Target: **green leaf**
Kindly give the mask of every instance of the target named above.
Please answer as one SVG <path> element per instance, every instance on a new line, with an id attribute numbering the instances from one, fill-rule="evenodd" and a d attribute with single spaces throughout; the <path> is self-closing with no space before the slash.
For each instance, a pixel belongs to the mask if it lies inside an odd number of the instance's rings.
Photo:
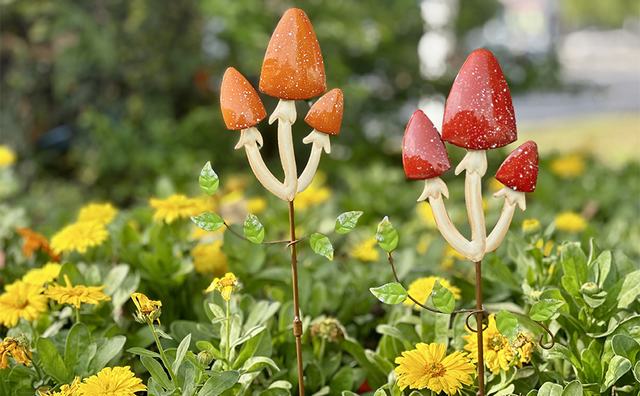
<path id="1" fill-rule="evenodd" d="M 257 216 L 249 213 L 246 218 L 243 227 L 244 234 L 247 239 L 252 242 L 256 244 L 260 244 L 264 240 L 265 232 L 264 226 L 262 224 L 259 220 Z"/>
<path id="2" fill-rule="evenodd" d="M 141 356 L 140 360 L 143 365 L 149 372 L 153 379 L 166 389 L 171 389 L 174 387 L 172 383 L 168 377 L 164 369 L 159 362 L 150 357 L 146 356 Z"/>
<path id="3" fill-rule="evenodd" d="M 81 355 L 86 353 L 88 346 L 91 342 L 91 336 L 87 327 L 82 323 L 75 323 L 72 327 L 67 335 L 65 346 L 64 361 L 66 367 L 70 370 L 75 372 L 74 368 L 75 368 L 78 362 L 78 357 Z"/>
<path id="4" fill-rule="evenodd" d="M 538 396 L 561 396 L 563 391 L 563 387 L 560 385 L 549 382 L 545 382 L 540 388 L 538 391 Z"/>
<path id="5" fill-rule="evenodd" d="M 341 214 L 337 217 L 335 225 L 335 232 L 339 234 L 346 234 L 353 230 L 356 226 L 360 217 L 363 215 L 363 211 L 349 211 Z"/>
<path id="6" fill-rule="evenodd" d="M 213 195 L 218 190 L 219 184 L 219 179 L 217 175 L 213 170 L 209 161 L 208 161 L 201 170 L 199 178 L 199 184 L 202 191 L 209 195 Z"/>
<path id="7" fill-rule="evenodd" d="M 621 290 L 618 296 L 618 308 L 627 308 L 640 294 L 640 269 L 632 272 L 625 276 Z"/>
<path id="8" fill-rule="evenodd" d="M 276 363 L 271 359 L 267 357 L 261 356 L 253 357 L 246 360 L 246 361 L 243 365 L 243 372 L 246 373 L 257 372 L 267 367 L 269 367 L 276 372 L 280 370 Z"/>
<path id="9" fill-rule="evenodd" d="M 390 253 L 395 250 L 398 244 L 399 236 L 398 232 L 393 226 L 389 220 L 386 215 L 378 225 L 376 235 L 376 239 L 380 247 L 387 252 Z"/>
<path id="10" fill-rule="evenodd" d="M 631 361 L 632 363 L 636 361 L 636 357 L 640 349 L 640 344 L 636 340 L 629 336 L 624 334 L 615 334 L 611 339 L 611 346 L 615 354 L 621 356 L 625 357 Z"/>
<path id="11" fill-rule="evenodd" d="M 137 355 L 141 356 L 145 356 L 153 358 L 160 358 L 161 356 L 156 352 L 150 351 L 146 349 L 139 347 L 132 347 L 128 349 L 127 348 L 127 352 Z"/>
<path id="12" fill-rule="evenodd" d="M 610 251 L 603 251 L 591 264 L 591 272 L 595 275 L 594 277 L 599 287 L 603 287 L 605 281 L 610 271 L 611 266 L 612 256 Z"/>
<path id="13" fill-rule="evenodd" d="M 445 313 L 450 313 L 454 311 L 455 305 L 455 300 L 453 294 L 445 287 L 441 285 L 439 281 L 436 281 L 434 285 L 433 290 L 431 294 L 431 299 L 433 304 L 435 308 Z"/>
<path id="14" fill-rule="evenodd" d="M 640 383 L 640 361 L 637 361 L 635 365 L 633 370 L 633 374 L 636 380 L 636 381 Z"/>
<path id="15" fill-rule="evenodd" d="M 206 381 L 204 385 L 200 390 L 197 395 L 200 396 L 217 396 L 221 394 L 226 390 L 231 388 L 237 383 L 240 377 L 240 373 L 237 371 L 227 371 L 223 372 L 213 372 L 210 378 Z"/>
<path id="16" fill-rule="evenodd" d="M 496 325 L 499 332 L 504 336 L 511 340 L 515 339 L 517 335 L 518 331 L 518 321 L 517 317 L 509 312 L 502 310 L 496 314 Z"/>
<path id="17" fill-rule="evenodd" d="M 570 382 L 564 389 L 561 396 L 583 396 L 584 393 L 582 384 L 577 380 L 573 380 L 575 381 Z"/>
<path id="18" fill-rule="evenodd" d="M 319 233 L 315 233 L 310 236 L 310 243 L 312 250 L 316 253 L 325 257 L 330 260 L 333 260 L 334 249 L 329 239 L 324 235 Z"/>
<path id="19" fill-rule="evenodd" d="M 38 338 L 37 347 L 37 352 L 40 358 L 40 364 L 45 372 L 52 377 L 59 383 L 62 384 L 70 382 L 72 374 L 65 364 L 61 356 L 53 343 L 49 338 Z"/>
<path id="20" fill-rule="evenodd" d="M 401 284 L 396 282 L 392 282 L 381 286 L 369 289 L 374 296 L 380 301 L 386 304 L 391 304 L 393 305 L 401 303 L 407 298 L 407 292 Z"/>
<path id="21" fill-rule="evenodd" d="M 607 371 L 604 378 L 604 382 L 601 386 L 600 391 L 604 392 L 610 387 L 615 384 L 618 379 L 622 377 L 625 373 L 631 369 L 632 365 L 630 361 L 626 358 L 621 356 L 615 355 L 610 361 Z"/>
<path id="22" fill-rule="evenodd" d="M 534 304 L 531 308 L 529 312 L 529 316 L 532 320 L 537 321 L 545 321 L 551 318 L 565 303 L 564 301 L 555 299 L 542 299 Z"/>
<path id="23" fill-rule="evenodd" d="M 175 359 L 172 365 L 172 370 L 177 373 L 189 347 L 191 339 L 191 334 L 189 334 L 183 338 L 176 351 Z"/>
<path id="24" fill-rule="evenodd" d="M 196 224 L 200 228 L 206 231 L 215 231 L 223 226 L 224 222 L 222 218 L 218 215 L 214 213 L 210 212 L 206 212 L 199 215 L 191 217 L 192 222 Z"/>
<path id="25" fill-rule="evenodd" d="M 126 337 L 119 335 L 112 338 L 105 339 L 100 343 L 98 344 L 98 348 L 96 354 L 89 364 L 90 371 L 97 372 L 106 366 L 109 361 L 119 354 L 126 341 Z"/>

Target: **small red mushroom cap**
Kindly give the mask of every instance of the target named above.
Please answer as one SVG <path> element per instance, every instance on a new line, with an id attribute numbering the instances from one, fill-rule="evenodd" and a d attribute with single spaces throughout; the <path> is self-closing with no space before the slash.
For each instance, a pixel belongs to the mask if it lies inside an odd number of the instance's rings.
<path id="1" fill-rule="evenodd" d="M 269 42 L 262 65 L 259 88 L 263 92 L 276 98 L 291 100 L 306 100 L 320 95 L 326 91 L 326 79 L 323 59 L 318 41 L 312 25 L 307 15 L 301 9 L 291 8 L 286 11 L 280 20 L 273 33 Z"/>
<path id="2" fill-rule="evenodd" d="M 343 94 L 340 89 L 336 88 L 325 94 L 312 105 L 304 120 L 307 124 L 316 130 L 331 135 L 338 135 L 340 131 L 343 114 Z"/>
<path id="3" fill-rule="evenodd" d="M 477 49 L 470 54 L 461 68 L 453 84 L 445 106 L 442 138 L 446 141 L 460 147 L 475 150 L 484 150 L 502 147 L 517 140 L 516 120 L 509 88 L 496 57 L 487 49 Z"/>
<path id="4" fill-rule="evenodd" d="M 248 128 L 256 125 L 266 117 L 266 111 L 263 104 L 256 91 L 246 78 L 233 67 L 229 67 L 225 72 L 222 81 L 220 95 L 220 106 L 227 129 L 234 130 L 239 130 Z"/>
<path id="5" fill-rule="evenodd" d="M 402 151 L 403 165 L 406 177 L 411 180 L 421 180 L 433 178 L 442 175 L 451 167 L 445 146 L 437 130 L 429 118 L 420 110 L 415 110 L 406 127 L 402 144 Z"/>
<path id="6" fill-rule="evenodd" d="M 516 191 L 527 192 L 533 192 L 536 187 L 538 172 L 538 152 L 536 143 L 532 141 L 527 141 L 510 154 L 501 165 L 496 174 L 496 179 L 506 186 Z"/>

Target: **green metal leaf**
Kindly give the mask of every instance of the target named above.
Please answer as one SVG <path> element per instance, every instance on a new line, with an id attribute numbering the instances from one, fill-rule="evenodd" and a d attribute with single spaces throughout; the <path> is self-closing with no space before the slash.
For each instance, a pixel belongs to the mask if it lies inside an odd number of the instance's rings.
<path id="1" fill-rule="evenodd" d="M 398 232 L 393 226 L 389 220 L 387 216 L 385 216 L 382 221 L 378 224 L 376 238 L 380 247 L 387 252 L 390 253 L 395 250 L 398 244 L 399 236 Z"/>
<path id="2" fill-rule="evenodd" d="M 337 217 L 335 225 L 335 229 L 336 233 L 341 234 L 346 234 L 353 230 L 356 226 L 359 219 L 363 213 L 362 211 L 349 211 L 341 214 Z"/>
<path id="3" fill-rule="evenodd" d="M 258 217 L 252 214 L 248 214 L 245 220 L 243 227 L 244 234 L 247 239 L 252 242 L 256 244 L 260 244 L 264 239 L 265 234 L 265 230 L 263 225 L 258 218 Z"/>
<path id="4" fill-rule="evenodd" d="M 439 281 L 436 281 L 434 285 L 433 290 L 431 294 L 431 299 L 433 304 L 435 308 L 445 313 L 450 313 L 454 311 L 455 305 L 455 299 L 452 293 L 445 287 L 441 285 Z"/>
<path id="5" fill-rule="evenodd" d="M 213 170 L 209 161 L 208 161 L 201 170 L 199 178 L 199 184 L 202 191 L 209 195 L 213 195 L 218 190 L 219 184 L 219 179 L 217 175 Z"/>
<path id="6" fill-rule="evenodd" d="M 215 231 L 223 226 L 224 222 L 222 218 L 218 215 L 214 213 L 210 212 L 206 212 L 199 215 L 191 217 L 192 222 L 196 224 L 200 228 L 206 231 Z"/>
<path id="7" fill-rule="evenodd" d="M 324 235 L 319 233 L 315 233 L 310 236 L 310 243 L 312 250 L 316 253 L 325 257 L 330 260 L 333 260 L 334 250 L 332 245 L 329 239 Z"/>
<path id="8" fill-rule="evenodd" d="M 407 292 L 401 284 L 396 282 L 392 282 L 381 286 L 373 288 L 370 288 L 371 293 L 379 300 L 384 303 L 393 305 L 401 303 L 407 298 Z"/>

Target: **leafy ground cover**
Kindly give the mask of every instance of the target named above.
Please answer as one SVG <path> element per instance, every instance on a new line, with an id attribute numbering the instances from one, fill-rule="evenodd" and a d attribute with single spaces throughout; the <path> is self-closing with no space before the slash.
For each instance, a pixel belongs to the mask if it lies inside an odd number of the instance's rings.
<path id="1" fill-rule="evenodd" d="M 295 347 L 291 328 L 292 310 L 289 259 L 286 243 L 288 227 L 286 205 L 263 194 L 247 175 L 226 175 L 223 169 L 205 167 L 188 196 L 163 184 L 154 197 L 141 197 L 142 204 L 120 209 L 108 202 L 87 202 L 80 208 L 59 208 L 65 203 L 47 202 L 52 208 L 48 221 L 32 222 L 30 205 L 15 194 L 22 189 L 10 149 L 3 147 L 0 153 L 2 196 L 0 230 L 2 293 L 0 297 L 0 394 L 18 395 L 100 395 L 106 388 L 126 396 L 145 390 L 154 395 L 296 395 Z M 296 199 L 300 278 L 306 389 L 308 394 L 349 395 L 356 393 L 382 395 L 453 393 L 474 394 L 476 336 L 465 327 L 465 314 L 434 313 L 415 306 L 406 293 L 445 313 L 474 306 L 473 265 L 461 259 L 441 240 L 427 204 L 414 205 L 420 186 L 405 182 L 400 168 L 376 163 L 358 169 L 345 167 L 340 174 L 322 177 Z M 544 155 L 537 189 L 524 214 L 518 214 L 506 244 L 486 258 L 483 269 L 486 309 L 492 313 L 484 335 L 489 390 L 493 395 L 524 394 L 557 395 L 637 394 L 640 389 L 640 245 L 638 163 L 628 163 L 613 170 L 588 154 Z M 484 186 L 489 225 L 497 219 L 500 204 L 490 196 L 497 183 L 489 178 Z M 425 370 L 441 373 L 442 383 L 427 383 L 419 392 L 411 375 L 424 374 Z M 451 202 L 453 220 L 459 225 L 466 222 L 463 202 Z M 463 184 L 448 179 L 452 197 L 463 197 Z M 400 283 L 394 279 L 388 258 L 392 256 Z M 536 320 L 555 336 L 553 342 Z"/>

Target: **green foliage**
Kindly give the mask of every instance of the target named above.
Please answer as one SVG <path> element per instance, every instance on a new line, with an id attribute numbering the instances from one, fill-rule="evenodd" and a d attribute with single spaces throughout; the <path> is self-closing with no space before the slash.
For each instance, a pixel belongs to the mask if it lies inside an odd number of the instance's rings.
<path id="1" fill-rule="evenodd" d="M 407 292 L 402 285 L 396 282 L 392 282 L 381 286 L 373 288 L 370 288 L 371 293 L 382 302 L 386 304 L 399 304 L 405 301 L 407 297 Z"/>
<path id="2" fill-rule="evenodd" d="M 340 214 L 336 219 L 335 228 L 335 232 L 339 234 L 346 234 L 352 231 L 357 225 L 359 218 L 363 215 L 363 211 L 350 211 Z"/>
<path id="3" fill-rule="evenodd" d="M 217 175 L 212 168 L 210 161 L 207 161 L 205 165 L 202 169 L 200 173 L 199 180 L 199 185 L 202 191 L 208 195 L 212 195 L 216 193 L 218 189 L 219 185 L 219 179 Z"/>
<path id="4" fill-rule="evenodd" d="M 205 213 L 191 217 L 192 222 L 202 229 L 206 231 L 215 231 L 224 225 L 224 220 L 218 215 L 214 213 L 210 212 Z"/>
<path id="5" fill-rule="evenodd" d="M 244 236 L 250 241 L 254 243 L 259 244 L 264 240 L 265 232 L 264 227 L 260 221 L 259 221 L 258 217 L 252 214 L 248 214 L 245 220 L 243 228 Z"/>
<path id="6" fill-rule="evenodd" d="M 332 245 L 329 239 L 325 235 L 318 233 L 313 233 L 310 237 L 310 245 L 313 251 L 318 254 L 325 257 L 330 260 L 333 260 L 334 250 Z"/>
<path id="7" fill-rule="evenodd" d="M 380 247 L 388 253 L 393 252 L 397 248 L 398 242 L 399 237 L 398 232 L 393 226 L 389 220 L 386 215 L 378 225 L 376 235 L 376 239 Z"/>

